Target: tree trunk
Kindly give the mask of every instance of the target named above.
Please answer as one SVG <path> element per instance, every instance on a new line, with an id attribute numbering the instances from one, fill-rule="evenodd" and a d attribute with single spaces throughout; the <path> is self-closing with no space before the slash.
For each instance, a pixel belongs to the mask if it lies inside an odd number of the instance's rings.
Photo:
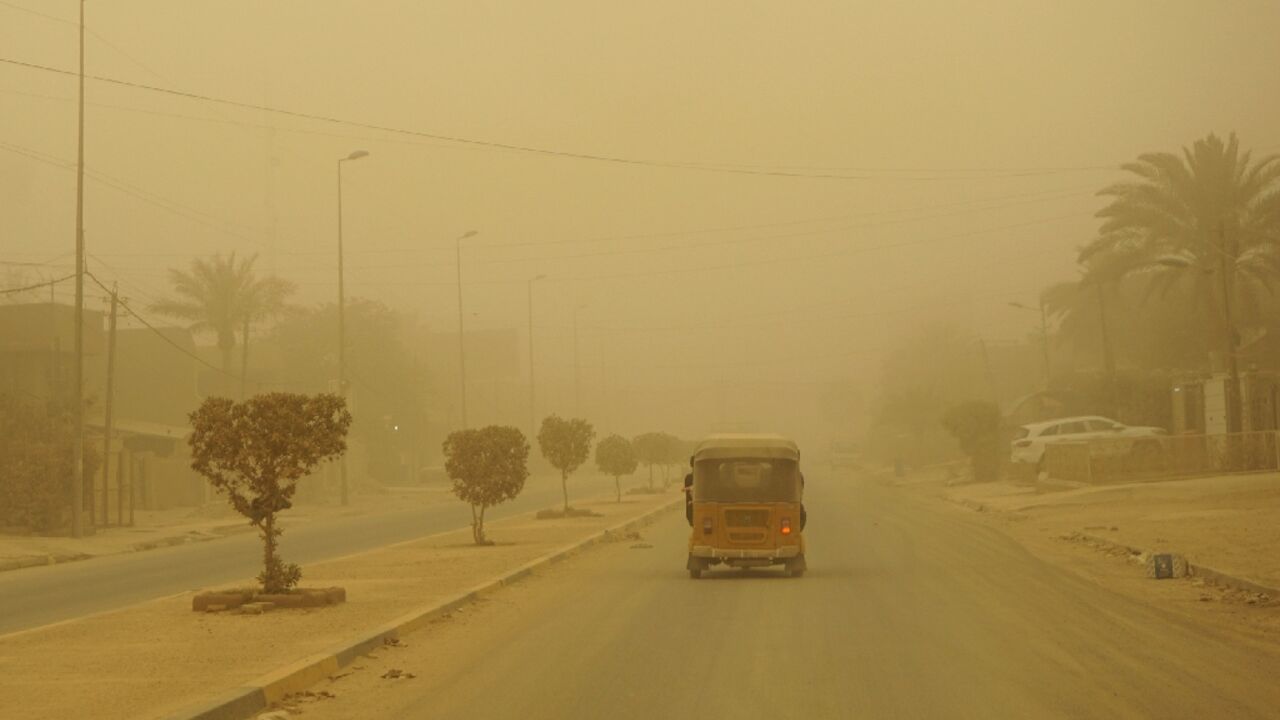
<path id="1" fill-rule="evenodd" d="M 1234 291 L 1237 250 L 1234 233 L 1229 241 L 1224 228 L 1220 223 L 1219 232 L 1222 288 L 1223 344 L 1224 358 L 1228 376 L 1227 409 L 1227 432 L 1232 433 L 1239 433 L 1243 431 L 1243 417 L 1242 396 L 1236 344 L 1236 335 L 1232 304 Z"/>
<path id="2" fill-rule="evenodd" d="M 1095 282 L 1096 295 L 1099 314 L 1099 324 L 1106 384 L 1106 404 L 1108 412 L 1113 418 L 1119 415 L 1119 404 L 1116 397 L 1117 390 L 1116 375 L 1116 364 L 1108 326 L 1107 307 L 1105 300 L 1105 292 L 1101 282 Z"/>
<path id="3" fill-rule="evenodd" d="M 567 491 L 567 472 L 562 470 L 562 490 L 564 502 L 564 512 L 567 517 L 569 511 L 569 501 Z"/>
<path id="4" fill-rule="evenodd" d="M 617 495 L 617 502 L 621 502 L 620 480 L 620 476 L 615 475 L 615 487 Z"/>
<path id="5" fill-rule="evenodd" d="M 649 490 L 653 491 L 653 464 L 648 462 L 648 486 Z"/>
<path id="6" fill-rule="evenodd" d="M 264 542 L 264 569 L 262 579 L 264 593 L 274 593 L 280 591 L 273 578 L 279 575 L 273 571 L 278 563 L 276 556 L 277 543 L 274 522 L 274 513 L 267 515 L 262 526 L 262 535 Z"/>
<path id="7" fill-rule="evenodd" d="M 243 329 L 240 378 L 240 384 L 239 395 L 242 402 L 245 398 L 246 392 L 247 370 L 249 347 L 249 339 L 250 325 L 249 318 L 246 314 Z"/>
<path id="8" fill-rule="evenodd" d="M 477 506 L 473 504 L 471 507 L 473 518 L 472 526 L 473 534 L 473 539 L 476 545 L 482 545 L 486 544 L 483 525 L 486 506 L 483 505 Z"/>
<path id="9" fill-rule="evenodd" d="M 221 356 L 222 370 L 228 373 L 232 373 L 232 353 L 235 345 L 234 334 L 234 329 L 227 332 L 218 331 L 217 345 Z"/>

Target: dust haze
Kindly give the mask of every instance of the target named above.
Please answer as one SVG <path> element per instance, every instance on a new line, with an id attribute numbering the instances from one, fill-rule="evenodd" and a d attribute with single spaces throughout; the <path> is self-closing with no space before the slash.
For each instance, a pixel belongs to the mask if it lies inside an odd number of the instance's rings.
<path id="1" fill-rule="evenodd" d="M 823 404 L 834 392 L 872 405 L 894 346 L 935 322 L 996 346 L 1024 342 L 1038 322 L 1006 303 L 1034 304 L 1044 286 L 1073 276 L 1076 250 L 1096 234 L 1097 190 L 1117 179 L 1117 166 L 1142 152 L 1179 148 L 1211 132 L 1236 132 L 1249 148 L 1275 147 L 1278 98 L 1264 90 L 1277 50 L 1264 37 L 1280 11 L 1266 3 L 1172 3 L 1156 11 L 1142 4 L 908 3 L 715 4 L 649 3 L 632 8 L 583 3 L 278 3 L 178 4 L 132 0 L 88 7 L 88 74 L 405 132 L 382 131 L 89 80 L 87 86 L 85 227 L 89 269 L 143 306 L 170 295 L 166 272 L 218 253 L 259 256 L 255 269 L 294 283 L 293 305 L 332 303 L 336 297 L 336 161 L 357 149 L 371 155 L 343 168 L 347 296 L 382 303 L 404 321 L 409 355 L 449 354 L 430 339 L 458 329 L 454 237 L 476 230 L 462 245 L 463 302 L 467 329 L 511 332 L 486 382 L 522 398 L 528 379 L 528 280 L 545 275 L 534 287 L 534 363 L 542 413 L 580 414 L 627 436 L 658 425 L 689 437 L 717 429 L 774 429 L 825 441 L 835 419 Z M 7 63 L 0 70 L 4 258 L 12 287 L 69 272 L 74 245 L 75 78 Z M 73 71 L 77 56 L 74 2 L 0 8 L 0 38 L 8 58 Z M 457 403 L 457 382 L 440 371 L 415 403 L 438 410 Z M 476 401 L 474 422 L 527 423 L 527 406 Z"/>
<path id="2" fill-rule="evenodd" d="M 0 0 L 0 710 L 31 718 L 403 718 L 1272 717 L 1280 703 L 1280 236 L 1280 3 L 1263 0 L 650 2 L 446 0 Z"/>

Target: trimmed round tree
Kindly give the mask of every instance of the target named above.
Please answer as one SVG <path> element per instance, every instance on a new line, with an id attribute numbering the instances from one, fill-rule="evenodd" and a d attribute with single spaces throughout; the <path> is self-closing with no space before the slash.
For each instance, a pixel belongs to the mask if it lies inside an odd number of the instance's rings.
<path id="1" fill-rule="evenodd" d="M 528 476 L 527 461 L 530 447 L 523 433 L 514 426 L 489 426 L 452 432 L 443 443 L 446 472 L 453 481 L 452 490 L 457 497 L 471 505 L 473 538 L 477 545 L 491 545 L 484 532 L 485 512 L 487 508 L 514 498 L 521 492 Z"/>
<path id="2" fill-rule="evenodd" d="M 973 479 L 978 482 L 992 482 L 998 480 L 1000 474 L 1001 454 L 1005 449 L 1001 441 L 1001 431 L 1002 417 L 999 409 L 993 402 L 982 400 L 968 400 L 947 408 L 941 420 L 943 427 L 956 438 L 963 451 L 970 457 Z"/>
<path id="3" fill-rule="evenodd" d="M 633 474 L 639 465 L 631 442 L 624 437 L 614 434 L 602 440 L 597 444 L 595 454 L 596 465 L 600 471 L 615 478 L 615 487 L 617 495 L 617 501 L 621 503 L 620 476 Z"/>
<path id="4" fill-rule="evenodd" d="M 538 441 L 542 454 L 552 465 L 561 472 L 565 515 L 570 512 L 567 488 L 567 477 L 586 461 L 591 449 L 591 443 L 595 435 L 594 427 L 585 420 L 579 418 L 563 419 L 556 415 L 551 415 L 544 419 L 538 435 Z"/>
<path id="5" fill-rule="evenodd" d="M 648 468 L 648 488 L 653 491 L 653 466 L 662 463 L 664 458 L 664 433 L 656 432 L 649 432 L 637 436 L 632 442 L 638 462 L 645 464 Z"/>
<path id="6" fill-rule="evenodd" d="M 189 440 L 193 470 L 206 478 L 217 491 L 225 493 L 232 507 L 260 531 L 264 546 L 264 568 L 258 579 L 265 594 L 285 593 L 297 584 L 302 572 L 296 564 L 283 564 L 277 553 L 277 540 L 282 531 L 276 527 L 276 514 L 291 507 L 298 480 L 313 471 L 321 462 L 337 458 L 346 451 L 346 437 L 352 418 L 343 399 L 335 394 L 309 395 L 277 392 L 258 395 L 238 403 L 227 398 L 209 397 L 189 416 L 193 429 Z"/>
<path id="7" fill-rule="evenodd" d="M 668 488 L 671 479 L 670 468 L 683 466 L 688 460 L 689 453 L 685 443 L 677 436 L 667 433 L 660 433 L 661 441 L 661 464 L 663 468 L 663 491 Z"/>

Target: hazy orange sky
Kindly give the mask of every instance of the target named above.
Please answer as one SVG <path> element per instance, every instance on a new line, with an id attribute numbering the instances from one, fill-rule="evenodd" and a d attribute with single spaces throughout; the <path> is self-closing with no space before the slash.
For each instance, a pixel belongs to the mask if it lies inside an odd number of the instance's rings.
<path id="1" fill-rule="evenodd" d="M 1145 150 L 1175 150 L 1210 132 L 1237 132 L 1246 148 L 1280 152 L 1279 3 L 1269 2 L 756 2 L 511 2 L 90 0 L 87 63 L 91 74 L 424 133 L 705 168 L 650 167 L 494 149 L 252 111 L 93 82 L 88 85 L 86 225 L 91 269 L 144 300 L 164 293 L 164 269 L 219 250 L 261 254 L 265 266 L 298 283 L 305 302 L 334 296 L 336 160 L 357 148 L 372 154 L 344 170 L 350 292 L 413 310 L 441 330 L 455 322 L 453 237 L 476 229 L 463 251 L 467 311 L 477 327 L 524 327 L 526 280 L 541 272 L 536 321 L 548 368 L 565 370 L 571 316 L 578 305 L 588 366 L 646 382 L 808 382 L 875 367 L 882 347 L 923 318 L 950 316 L 991 341 L 1015 340 L 1039 320 L 1006 306 L 1011 299 L 1032 303 L 1041 286 L 1073 276 L 1074 249 L 1092 237 L 1098 189 L 1118 176 L 1114 167 Z M 74 173 L 60 163 L 75 160 L 74 78 L 0 63 L 0 260 L 53 263 L 32 273 L 66 271 L 73 246 Z M 0 5 L 0 57 L 73 70 L 76 60 L 74 0 L 4 0 Z M 840 177 L 729 174 L 712 168 Z"/>

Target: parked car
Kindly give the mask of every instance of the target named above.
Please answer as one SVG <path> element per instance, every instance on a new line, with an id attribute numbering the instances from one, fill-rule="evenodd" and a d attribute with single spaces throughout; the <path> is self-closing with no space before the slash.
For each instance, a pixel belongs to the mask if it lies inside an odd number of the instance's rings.
<path id="1" fill-rule="evenodd" d="M 1096 443 L 1091 452 L 1092 456 L 1120 454 L 1141 457 L 1144 461 L 1163 453 L 1163 444 L 1160 438 L 1167 435 L 1167 431 L 1159 427 L 1145 426 L 1129 426 L 1109 418 L 1098 416 L 1076 416 L 1023 425 L 1018 428 L 1012 443 L 1010 460 L 1015 463 L 1025 463 L 1040 468 L 1047 444 L 1058 442 L 1108 440 L 1114 442 Z"/>

